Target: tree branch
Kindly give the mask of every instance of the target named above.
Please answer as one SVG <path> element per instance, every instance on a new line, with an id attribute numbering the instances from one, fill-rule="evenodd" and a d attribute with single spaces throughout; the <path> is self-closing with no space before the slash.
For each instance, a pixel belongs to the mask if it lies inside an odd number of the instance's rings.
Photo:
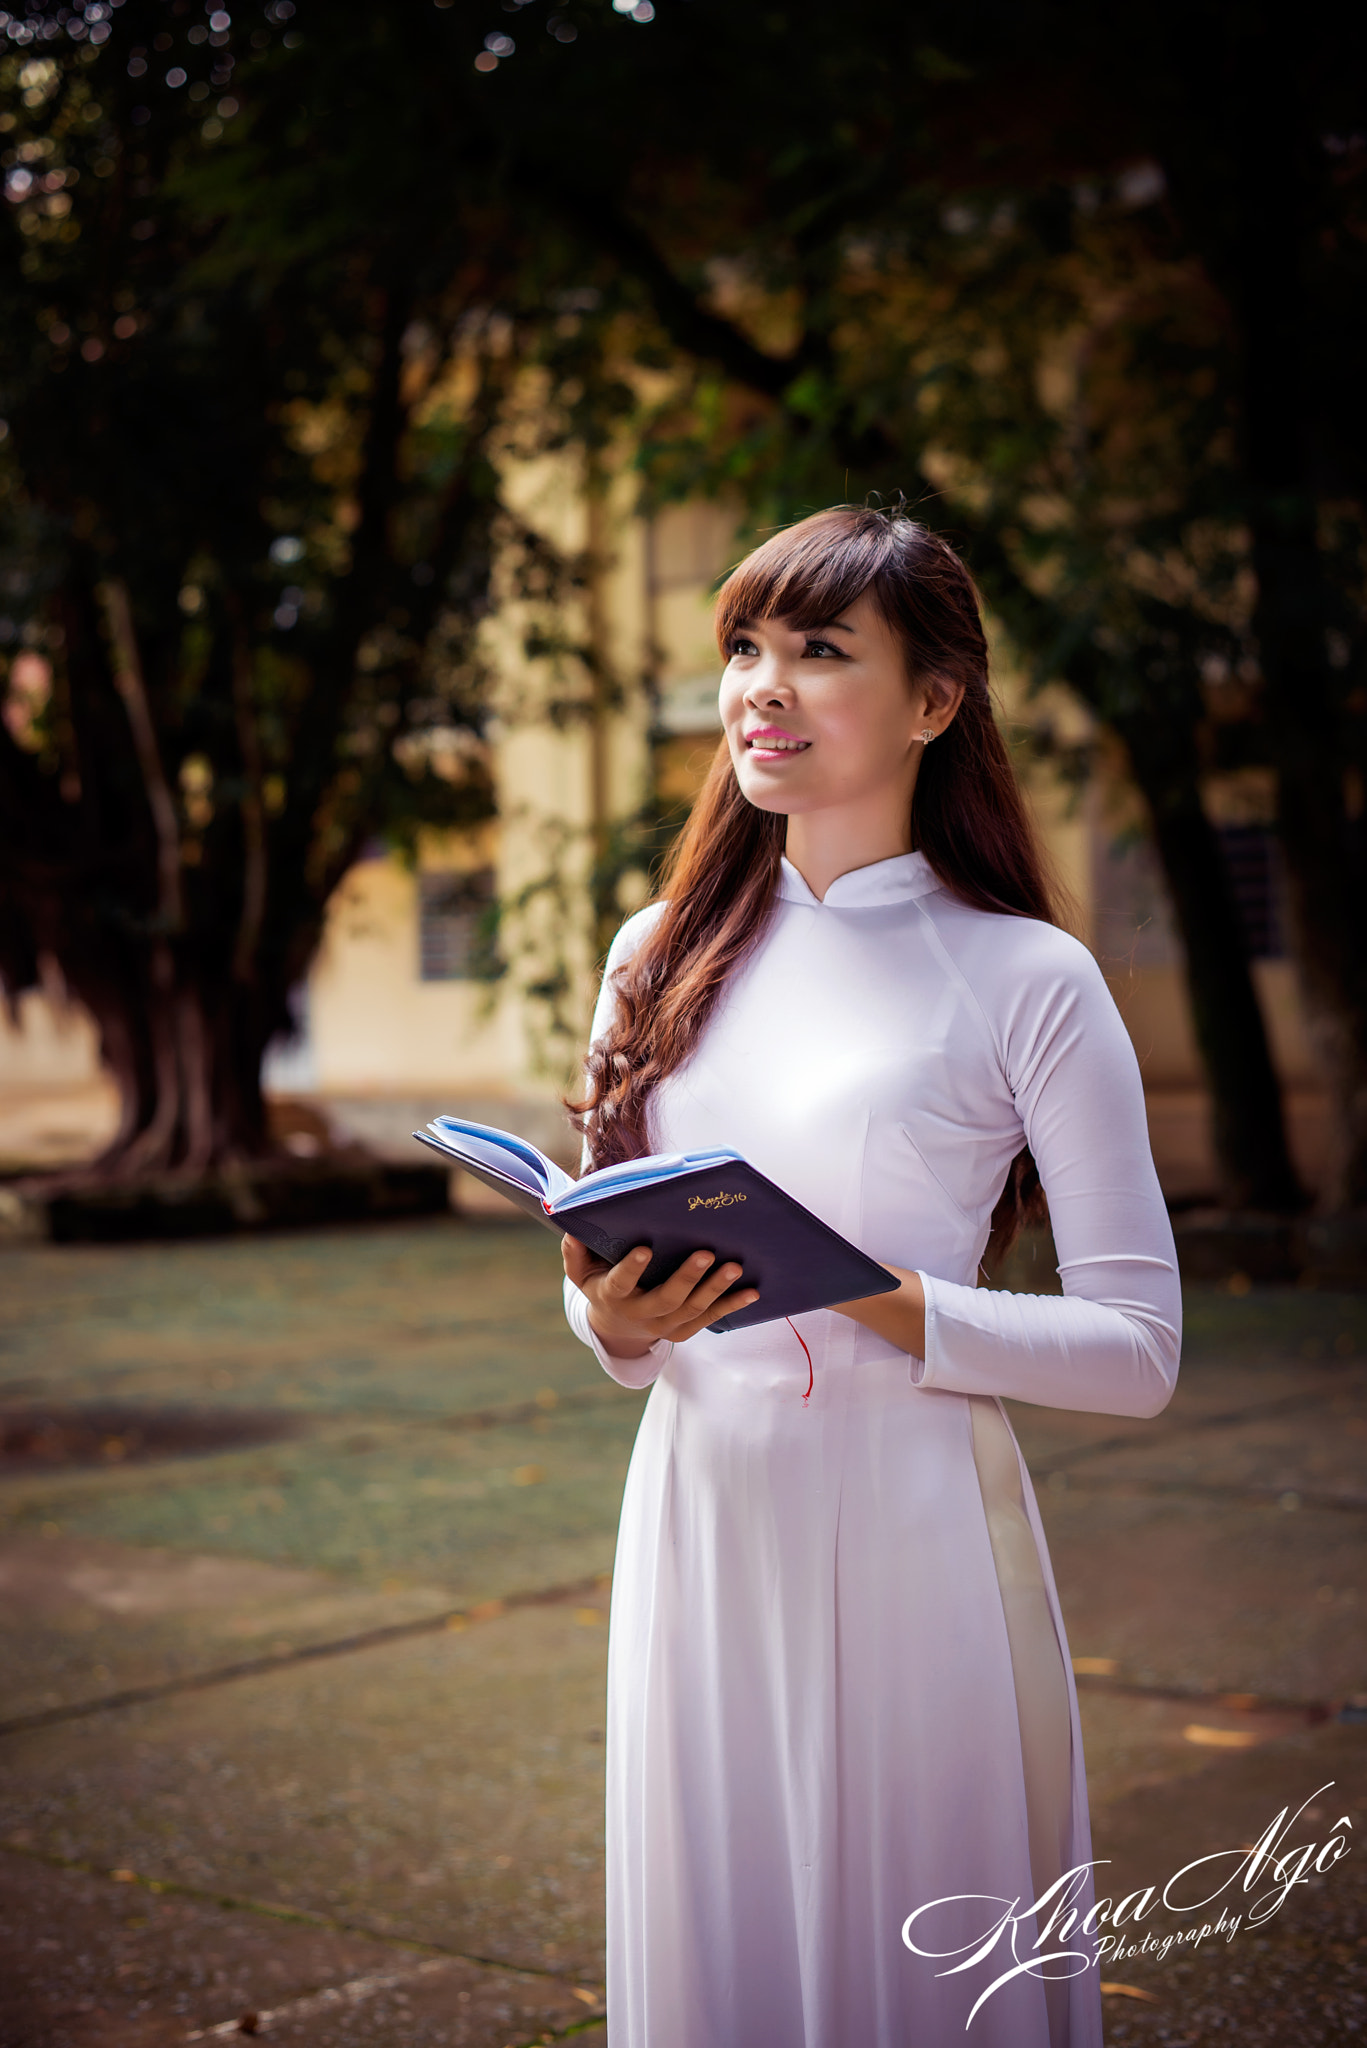
<path id="1" fill-rule="evenodd" d="M 588 233 L 646 287 L 659 318 L 674 341 L 691 354 L 715 363 L 738 382 L 767 397 L 780 400 L 810 358 L 804 347 L 791 356 L 775 357 L 755 345 L 737 325 L 702 308 L 690 288 L 680 280 L 648 235 L 610 203 L 571 191 L 562 196 L 561 207 Z"/>
<path id="2" fill-rule="evenodd" d="M 240 983 L 255 980 L 255 957 L 263 926 L 267 884 L 267 848 L 262 782 L 262 757 L 252 692 L 252 655 L 245 628 L 240 616 L 234 619 L 232 666 L 233 703 L 244 781 L 241 809 L 244 859 L 242 907 L 233 959 L 233 975 Z"/>
<path id="3" fill-rule="evenodd" d="M 127 587 L 120 578 L 109 578 L 99 587 L 115 656 L 113 682 L 126 711 L 158 845 L 158 914 L 164 933 L 180 929 L 183 919 L 179 835 L 175 806 L 161 760 L 134 629 Z"/>

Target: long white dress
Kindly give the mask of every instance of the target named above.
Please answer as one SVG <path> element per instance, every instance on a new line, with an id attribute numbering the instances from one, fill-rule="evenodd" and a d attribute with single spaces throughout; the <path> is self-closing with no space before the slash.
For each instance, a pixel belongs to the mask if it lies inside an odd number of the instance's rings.
<path id="1" fill-rule="evenodd" d="M 725 989 L 696 1053 L 652 1098 L 652 1150 L 731 1145 L 874 1258 L 921 1274 L 927 1296 L 926 1359 L 918 1360 L 831 1310 L 796 1318 L 814 1360 L 814 1393 L 804 1406 L 808 1362 L 786 1321 L 661 1345 L 636 1362 L 612 1358 L 589 1330 L 586 1296 L 566 1283 L 570 1325 L 622 1385 L 652 1384 L 626 1479 L 611 1600 L 607 1750 L 608 2007 L 610 2048 L 1101 2048 L 1098 1969 L 1048 1987 L 1022 1973 L 970 2011 L 988 1984 L 1037 1951 L 1032 1901 L 1092 1852 L 1077 1704 L 1059 1606 L 1031 1484 L 997 1397 L 1145 1418 L 1161 1411 L 1176 1384 L 1181 1302 L 1172 1234 L 1152 1164 L 1137 1060 L 1100 972 L 1086 948 L 1053 926 L 965 907 L 914 853 L 842 875 L 820 900 L 785 860 L 779 902 L 758 948 Z M 1014 1295 L 974 1285 L 993 1207 L 1021 1143 L 1030 1143 L 1049 1199 L 1064 1297 Z M 613 974 L 647 930 L 653 907 L 624 924 L 611 950 L 593 1035 L 611 1016 Z M 1026 1919 L 975 1966 L 947 1975 L 1012 1904 Z M 1090 1879 L 1068 1895 L 1079 1916 L 1095 1898 Z"/>

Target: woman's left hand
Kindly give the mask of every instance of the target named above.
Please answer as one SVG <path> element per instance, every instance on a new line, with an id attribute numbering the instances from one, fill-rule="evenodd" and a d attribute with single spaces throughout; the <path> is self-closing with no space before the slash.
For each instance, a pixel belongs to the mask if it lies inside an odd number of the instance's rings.
<path id="1" fill-rule="evenodd" d="M 839 1305 L 835 1311 L 868 1328 L 916 1358 L 924 1358 L 926 1341 L 924 1288 L 918 1273 L 887 1265 L 886 1270 L 900 1281 L 899 1289 Z"/>

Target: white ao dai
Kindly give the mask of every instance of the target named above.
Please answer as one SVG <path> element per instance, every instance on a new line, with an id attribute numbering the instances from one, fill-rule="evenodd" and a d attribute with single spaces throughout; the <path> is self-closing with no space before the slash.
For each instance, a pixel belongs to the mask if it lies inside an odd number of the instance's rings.
<path id="1" fill-rule="evenodd" d="M 807 1362 L 786 1321 L 657 1347 L 642 1361 L 615 1360 L 592 1337 L 584 1295 L 566 1283 L 571 1326 L 623 1385 L 652 1385 L 626 1480 L 613 1585 L 609 1655 L 607 1839 L 610 2048 L 1101 2048 L 1098 1969 L 1050 1990 L 1023 1974 L 989 1997 L 964 2033 L 974 2000 L 1012 1962 L 1007 1932 L 984 1964 L 957 1975 L 903 1943 L 906 1918 L 929 1901 L 978 1896 L 913 1923 L 919 1947 L 958 1950 L 1012 1903 L 1027 1911 L 1044 1882 L 1092 1856 L 1081 1740 L 1067 1645 L 1035 1498 L 999 1398 L 1144 1418 L 1165 1406 L 1178 1373 L 1180 1296 L 1172 1234 L 1151 1159 L 1140 1076 L 1123 1024 L 1091 954 L 1055 927 L 965 907 L 914 853 L 843 875 L 820 901 L 785 860 L 779 901 L 756 951 L 727 987 L 692 1060 L 651 1101 L 652 1150 L 732 1146 L 875 1259 L 921 1273 L 927 1294 L 926 1359 L 915 1359 L 832 1310 L 796 1319 L 814 1360 L 814 1393 L 804 1406 Z M 1013 1156 L 1029 1142 L 1049 1199 L 1064 1295 L 1018 1296 L 975 1285 L 993 1208 Z M 649 908 L 625 924 L 610 953 L 594 1036 L 610 1017 L 613 975 L 659 912 Z M 1028 1917 L 1015 1954 L 1034 1953 Z"/>

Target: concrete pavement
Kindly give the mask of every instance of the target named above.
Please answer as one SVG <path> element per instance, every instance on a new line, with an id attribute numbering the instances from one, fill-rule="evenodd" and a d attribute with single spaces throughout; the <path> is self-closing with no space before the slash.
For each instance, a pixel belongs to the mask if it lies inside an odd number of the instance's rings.
<path id="1" fill-rule="evenodd" d="M 606 1591 L 622 1477 L 642 1401 L 610 1385 L 562 1326 L 555 1244 L 525 1225 L 432 1223 L 172 1246 L 13 1248 L 0 1254 L 0 1982 L 0 2048 L 141 2048 L 247 2031 L 299 2042 L 500 2047 L 574 2035 L 601 2042 L 601 1774 Z M 1367 1677 L 1361 1560 L 1367 1516 L 1367 1296 L 1192 1290 L 1183 1383 L 1169 1411 L 1150 1424 L 1017 1407 L 1012 1413 L 1040 1492 L 1081 1688 L 1096 1854 L 1125 1889 L 1162 1884 L 1180 1864 L 1257 1839 L 1280 1808 L 1306 1803 L 1298 1843 L 1346 1812 L 1362 1825 Z M 1121 1957 L 1105 1981 L 1110 2043 L 1339 2043 L 1365 2027 L 1361 1851 L 1301 1886 L 1260 1929 Z M 1139 1931 L 1181 1933 L 1191 1917 L 1153 1907 Z"/>

